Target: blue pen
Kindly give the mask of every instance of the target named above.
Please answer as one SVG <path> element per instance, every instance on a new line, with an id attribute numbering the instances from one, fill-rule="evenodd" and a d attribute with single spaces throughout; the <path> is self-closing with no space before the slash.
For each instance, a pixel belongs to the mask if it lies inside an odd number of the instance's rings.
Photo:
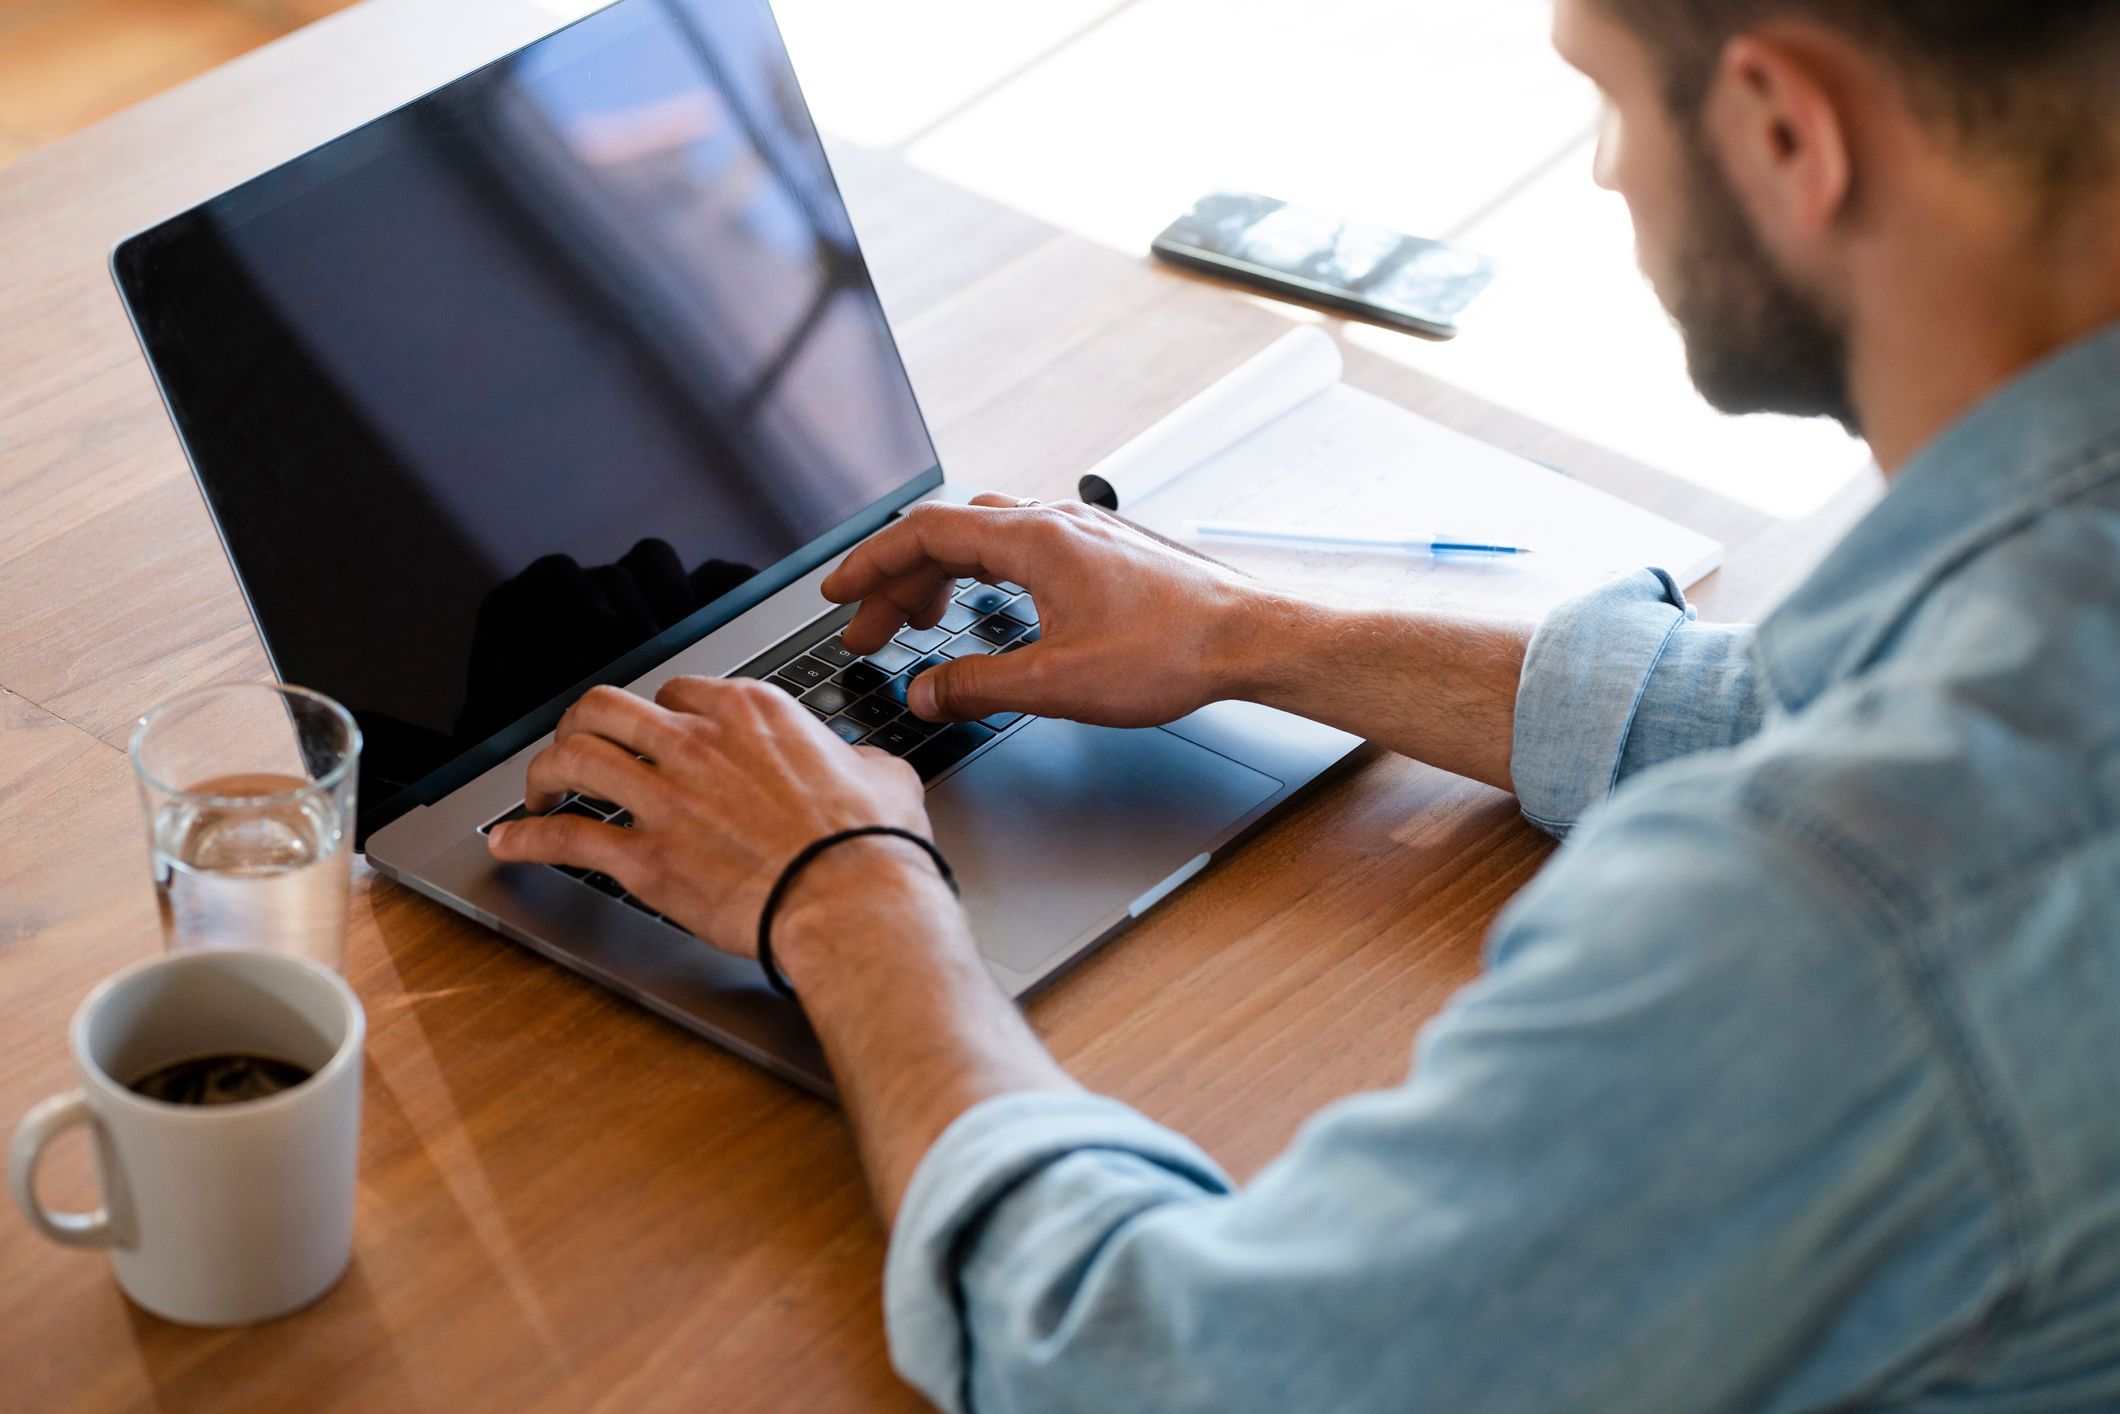
<path id="1" fill-rule="evenodd" d="M 1529 548 L 1491 543 L 1476 538 L 1441 535 L 1406 537 L 1380 537 L 1359 532 L 1324 529 L 1296 529 L 1267 525 L 1193 520 L 1187 523 L 1188 534 L 1198 539 L 1275 548 L 1338 551 L 1375 554 L 1516 556 L 1532 553 Z"/>

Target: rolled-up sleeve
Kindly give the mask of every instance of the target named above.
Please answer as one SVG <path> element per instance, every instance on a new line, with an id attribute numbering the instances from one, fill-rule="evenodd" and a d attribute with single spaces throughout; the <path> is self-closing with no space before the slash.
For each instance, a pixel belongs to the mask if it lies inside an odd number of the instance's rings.
<path id="1" fill-rule="evenodd" d="M 1016 1186 L 1062 1159 L 1107 1181 L 1110 1198 L 1059 1222 L 1078 1230 L 1046 1233 L 1053 1243 L 1080 1242 L 1162 1202 L 1232 1191 L 1224 1172 L 1197 1146 L 1114 1100 L 1094 1095 L 1036 1092 L 995 1098 L 965 1113 L 941 1136 L 915 1172 L 896 1223 L 885 1275 L 885 1295 L 893 1360 L 903 1375 L 946 1408 L 953 1408 L 968 1363 L 957 1291 L 957 1266 L 976 1241 L 988 1215 Z"/>
<path id="2" fill-rule="evenodd" d="M 1646 570 L 1611 583 L 1552 612 L 1533 636 L 1520 683 L 1514 730 L 1512 772 L 1519 801 L 1529 822 L 1562 837 L 1626 778 L 1661 762 L 1739 742 L 1759 730 L 1765 701 L 1752 654 L 1753 630 L 1748 626 L 1701 625 L 1676 582 L 1662 570 Z"/>

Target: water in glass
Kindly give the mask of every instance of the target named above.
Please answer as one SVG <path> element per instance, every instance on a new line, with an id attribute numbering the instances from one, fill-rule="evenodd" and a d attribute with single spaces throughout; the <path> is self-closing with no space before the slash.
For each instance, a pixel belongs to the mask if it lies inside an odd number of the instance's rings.
<path id="1" fill-rule="evenodd" d="M 254 948 L 297 954 L 342 969 L 351 854 L 330 796 L 315 793 L 292 795 L 307 783 L 298 778 L 264 773 L 223 776 L 196 784 L 189 795 L 230 799 L 281 796 L 255 805 L 215 805 L 187 797 L 162 802 L 153 820 L 154 872 L 165 932 L 173 948 Z"/>

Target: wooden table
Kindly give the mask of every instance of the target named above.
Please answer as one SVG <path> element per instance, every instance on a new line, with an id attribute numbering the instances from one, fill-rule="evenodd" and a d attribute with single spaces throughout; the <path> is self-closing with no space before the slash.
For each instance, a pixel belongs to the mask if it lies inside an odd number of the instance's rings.
<path id="1" fill-rule="evenodd" d="M 44 1244 L 11 1212 L 0 1219 L 0 1406 L 11 1408 L 557 1408 L 868 1409 L 918 1406 L 888 1369 L 877 1286 L 884 1246 L 838 1112 L 370 873 L 357 870 L 348 970 L 371 1020 L 356 1260 L 344 1282 L 312 1311 L 259 1330 L 202 1333 L 165 1324 L 126 1304 L 101 1258 Z M 511 0 L 373 0 L 0 172 L 0 1041 L 0 1122 L 71 1083 L 63 1036 L 70 1012 L 98 977 L 159 947 L 144 838 L 123 747 L 138 712 L 181 688 L 264 673 L 261 651 L 103 268 L 112 241 L 550 28 L 552 16 Z M 1277 1152 L 1307 1114 L 1339 1095 L 1400 1080 L 1417 1026 L 1475 972 L 1481 933 L 1549 850 L 1504 796 L 1400 759 L 1373 754 L 1031 1005 L 1035 1025 L 1078 1076 L 1193 1134 L 1243 1176 Z M 1078 470 L 1273 338 L 1285 324 L 1271 308 L 1070 235 L 869 151 L 841 149 L 842 175 L 952 475 L 1046 498 L 1066 495 Z M 1776 523 L 1354 351 L 1351 381 L 1627 495 L 1730 542 L 1729 564 L 1701 597 L 1727 618 L 1759 611 L 1873 494 L 1862 485 L 1804 524 Z M 47 1198 L 80 1204 L 92 1194 L 84 1144 L 72 1140 L 47 1168 Z"/>

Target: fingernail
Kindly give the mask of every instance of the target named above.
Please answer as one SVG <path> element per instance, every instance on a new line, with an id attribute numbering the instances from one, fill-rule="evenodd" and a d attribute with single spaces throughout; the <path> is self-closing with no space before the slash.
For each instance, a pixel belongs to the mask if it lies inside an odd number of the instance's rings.
<path id="1" fill-rule="evenodd" d="M 497 824 L 488 831 L 489 849 L 499 848 L 506 834 L 510 832 L 511 827 L 506 824 Z"/>
<path id="2" fill-rule="evenodd" d="M 929 675 L 922 675 L 910 684 L 908 692 L 908 705 L 915 715 L 932 720 L 937 707 L 935 687 Z"/>

